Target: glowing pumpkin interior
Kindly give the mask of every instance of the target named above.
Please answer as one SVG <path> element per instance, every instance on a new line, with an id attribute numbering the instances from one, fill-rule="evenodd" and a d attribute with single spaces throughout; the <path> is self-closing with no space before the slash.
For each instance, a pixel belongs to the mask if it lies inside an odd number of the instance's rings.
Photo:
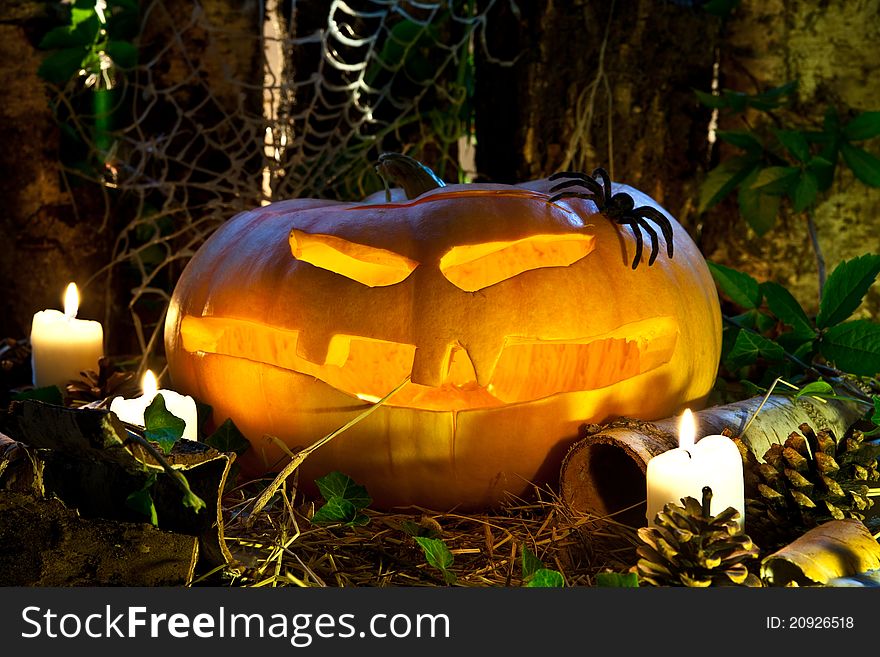
<path id="1" fill-rule="evenodd" d="M 502 349 L 488 371 L 486 386 L 478 383 L 474 366 L 466 349 L 456 341 L 447 344 L 442 359 L 439 387 L 409 382 L 387 403 L 392 406 L 429 410 L 464 410 L 537 400 L 554 394 L 598 389 L 638 375 L 669 362 L 675 347 L 679 327 L 671 316 L 661 316 L 623 325 L 610 333 L 559 340 L 522 336 L 505 336 Z M 301 332 L 240 319 L 185 316 L 181 325 L 183 348 L 190 353 L 220 354 L 276 366 L 313 377 L 364 401 L 377 401 L 412 375 L 416 345 L 346 334 L 332 334 L 323 362 L 312 362 L 297 349 Z M 547 267 L 566 267 L 591 254 L 596 236 L 582 233 L 562 234 L 538 234 L 511 241 L 498 241 L 452 246 L 438 261 L 442 275 L 460 289 L 472 293 L 527 271 Z M 351 242 L 335 235 L 309 234 L 294 228 L 290 234 L 291 255 L 298 259 L 371 287 L 393 285 L 406 279 L 420 263 L 389 250 Z"/>

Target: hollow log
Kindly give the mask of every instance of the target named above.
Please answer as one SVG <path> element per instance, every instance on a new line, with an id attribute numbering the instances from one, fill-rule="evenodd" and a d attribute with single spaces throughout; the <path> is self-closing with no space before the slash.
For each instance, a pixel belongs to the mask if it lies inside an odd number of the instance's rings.
<path id="1" fill-rule="evenodd" d="M 59 587 L 82 586 L 184 586 L 191 583 L 199 553 L 199 537 L 162 530 L 149 524 L 81 517 L 76 510 L 68 507 L 60 499 L 44 497 L 35 493 L 0 490 L 0 586 Z"/>
<path id="2" fill-rule="evenodd" d="M 570 448 L 563 461 L 560 474 L 560 492 L 564 501 L 577 510 L 601 516 L 614 514 L 617 521 L 637 527 L 645 524 L 647 463 L 654 456 L 678 446 L 678 416 L 652 422 L 621 418 L 604 425 L 586 424 L 581 427 L 579 440 Z M 838 439 L 862 416 L 863 410 L 855 403 L 835 400 L 825 401 L 805 396 L 796 399 L 788 396 L 771 395 L 761 408 L 763 397 L 755 397 L 727 405 L 705 409 L 694 414 L 697 425 L 696 440 L 728 429 L 743 440 L 760 461 L 771 444 L 783 442 L 804 421 L 816 430 L 830 429 Z"/>

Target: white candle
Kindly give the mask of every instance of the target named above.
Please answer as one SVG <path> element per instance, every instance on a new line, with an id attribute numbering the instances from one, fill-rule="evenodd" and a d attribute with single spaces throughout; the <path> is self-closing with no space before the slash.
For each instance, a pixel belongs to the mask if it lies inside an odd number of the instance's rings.
<path id="1" fill-rule="evenodd" d="M 103 355 L 103 327 L 98 321 L 76 319 L 79 305 L 79 296 L 75 283 L 69 283 L 64 300 L 64 313 L 54 309 L 41 310 L 33 315 L 31 335 L 33 382 L 35 388 L 56 385 L 63 387 L 68 381 L 79 379 L 82 371 L 99 369 L 99 360 Z"/>
<path id="2" fill-rule="evenodd" d="M 121 420 L 141 427 L 145 427 L 144 413 L 157 395 L 161 394 L 168 412 L 184 420 L 185 424 L 184 432 L 182 438 L 190 440 L 197 440 L 197 428 L 198 424 L 197 409 L 194 399 L 171 390 L 159 389 L 155 375 L 148 369 L 142 380 L 142 386 L 143 396 L 131 399 L 116 396 L 111 403 L 110 408 Z"/>
<path id="3" fill-rule="evenodd" d="M 743 528 L 745 512 L 743 471 L 741 454 L 731 439 L 721 435 L 705 436 L 694 444 L 696 428 L 691 410 L 686 409 L 680 422 L 679 433 L 679 447 L 654 457 L 648 462 L 646 475 L 647 487 L 647 518 L 649 525 L 668 502 L 680 504 L 683 497 L 692 497 L 701 502 L 703 486 L 709 486 L 712 491 L 710 514 L 716 515 L 728 507 L 733 507 L 740 513 L 739 524 Z"/>

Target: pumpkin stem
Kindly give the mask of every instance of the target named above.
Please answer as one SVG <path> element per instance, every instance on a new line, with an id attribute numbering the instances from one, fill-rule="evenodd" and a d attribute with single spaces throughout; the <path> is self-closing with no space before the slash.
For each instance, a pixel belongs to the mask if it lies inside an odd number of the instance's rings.
<path id="1" fill-rule="evenodd" d="M 375 168 L 385 187 L 386 201 L 391 202 L 390 182 L 403 188 L 406 198 L 412 199 L 428 191 L 447 186 L 430 168 L 413 158 L 399 153 L 387 152 L 381 154 Z"/>

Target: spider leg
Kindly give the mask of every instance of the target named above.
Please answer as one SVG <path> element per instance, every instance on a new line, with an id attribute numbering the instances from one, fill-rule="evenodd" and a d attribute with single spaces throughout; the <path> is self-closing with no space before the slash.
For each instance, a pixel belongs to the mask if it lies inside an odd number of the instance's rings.
<path id="1" fill-rule="evenodd" d="M 592 177 L 595 179 L 601 178 L 602 180 L 604 191 L 604 195 L 605 199 L 609 199 L 612 197 L 611 182 L 608 172 L 602 167 L 597 167 L 593 172 Z"/>
<path id="2" fill-rule="evenodd" d="M 640 227 L 638 223 L 638 219 L 628 216 L 627 216 L 612 220 L 621 225 L 629 225 L 636 242 L 635 255 L 632 264 L 632 269 L 635 270 L 640 262 L 642 250 L 644 245 Z"/>
<path id="3" fill-rule="evenodd" d="M 673 232 L 671 223 L 664 215 L 654 208 L 649 206 L 641 206 L 634 209 L 631 214 L 650 219 L 660 227 L 666 242 L 668 257 L 673 258 Z"/>
<path id="4" fill-rule="evenodd" d="M 636 217 L 637 224 L 642 228 L 650 235 L 652 248 L 650 257 L 648 263 L 648 267 L 654 264 L 659 252 L 659 245 L 658 236 L 655 230 L 650 226 L 646 220 L 640 217 Z"/>
<path id="5" fill-rule="evenodd" d="M 579 178 L 565 181 L 557 184 L 550 188 L 550 193 L 553 193 L 565 188 L 575 186 L 581 186 L 587 189 L 598 198 L 602 198 L 602 188 L 593 178 L 585 177 L 582 179 Z"/>
<path id="6" fill-rule="evenodd" d="M 598 206 L 598 201 L 595 195 L 591 193 L 577 192 L 561 192 L 551 196 L 548 200 L 548 202 L 552 203 L 565 198 L 579 198 L 594 201 Z"/>

